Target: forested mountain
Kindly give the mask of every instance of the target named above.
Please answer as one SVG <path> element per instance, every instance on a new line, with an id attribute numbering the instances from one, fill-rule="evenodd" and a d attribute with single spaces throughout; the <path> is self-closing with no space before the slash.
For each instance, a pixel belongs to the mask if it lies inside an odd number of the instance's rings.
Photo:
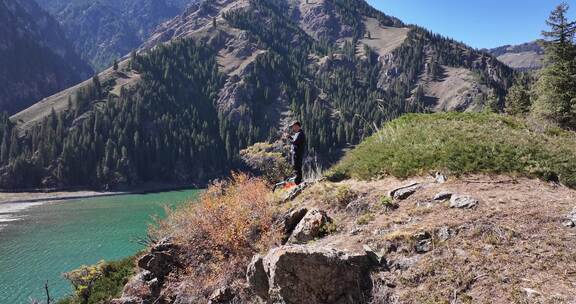
<path id="1" fill-rule="evenodd" d="M 495 56 L 502 62 L 515 69 L 523 71 L 536 70 L 542 68 L 544 64 L 544 48 L 542 45 L 543 41 L 535 41 L 517 45 L 508 45 L 492 49 L 486 51 Z"/>
<path id="2" fill-rule="evenodd" d="M 40 99 L 72 85 L 92 74 L 91 68 L 76 55 L 71 45 L 66 39 L 58 24 L 50 15 L 45 12 L 32 0 L 0 0 L 0 111 L 6 111 L 12 113 L 24 109 Z"/>
<path id="3" fill-rule="evenodd" d="M 71 0 L 36 0 L 40 5 L 48 11 L 62 24 L 67 36 L 73 43 L 78 53 L 97 70 L 101 70 L 110 66 L 114 60 L 128 54 L 133 49 L 139 46 L 148 36 L 153 29 L 161 23 L 181 13 L 193 0 Z"/>
<path id="4" fill-rule="evenodd" d="M 1 186 L 5 188 L 48 186 L 100 186 L 138 183 L 158 180 L 174 182 L 203 182 L 238 166 L 240 150 L 256 142 L 276 140 L 289 119 L 300 119 L 308 131 L 309 155 L 318 156 L 321 162 L 329 162 L 346 146 L 357 143 L 375 131 L 382 123 L 407 112 L 422 112 L 438 110 L 438 105 L 452 100 L 454 110 L 489 109 L 502 110 L 504 97 L 514 72 L 489 55 L 415 26 L 406 26 L 399 20 L 377 11 L 361 0 L 326 0 L 322 1 L 290 0 L 210 0 L 191 7 L 182 15 L 162 25 L 142 47 L 114 70 L 108 70 L 83 85 L 69 90 L 1 122 Z M 460 96 L 440 96 L 436 89 L 455 84 Z"/>

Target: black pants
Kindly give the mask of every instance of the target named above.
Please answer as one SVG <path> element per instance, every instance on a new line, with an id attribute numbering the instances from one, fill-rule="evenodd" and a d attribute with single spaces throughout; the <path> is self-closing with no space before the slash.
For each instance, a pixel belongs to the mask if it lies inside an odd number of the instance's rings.
<path id="1" fill-rule="evenodd" d="M 296 175 L 295 178 L 295 183 L 298 185 L 302 183 L 303 179 L 303 171 L 302 166 L 303 168 L 303 162 L 302 157 L 297 155 L 293 155 L 292 157 L 292 161 L 293 169 Z"/>

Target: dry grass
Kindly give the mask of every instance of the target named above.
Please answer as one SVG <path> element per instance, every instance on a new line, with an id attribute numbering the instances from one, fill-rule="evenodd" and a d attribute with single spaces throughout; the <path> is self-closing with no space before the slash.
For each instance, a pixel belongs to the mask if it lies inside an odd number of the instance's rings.
<path id="1" fill-rule="evenodd" d="M 171 279 L 177 286 L 172 286 L 196 301 L 203 301 L 212 291 L 221 286 L 234 286 L 244 280 L 246 266 L 254 254 L 267 250 L 279 240 L 280 232 L 274 225 L 277 207 L 265 182 L 256 178 L 251 178 L 243 174 L 234 174 L 230 181 L 214 183 L 196 202 L 191 202 L 184 207 L 170 212 L 166 219 L 158 223 L 157 227 L 153 228 L 152 234 L 158 238 L 168 236 L 173 237 L 180 248 L 179 261 L 184 271 Z"/>
<path id="2" fill-rule="evenodd" d="M 576 202 L 576 191 L 560 186 L 533 179 L 480 175 L 466 175 L 459 178 L 452 178 L 445 184 L 433 183 L 433 178 L 415 177 L 409 181 L 392 178 L 370 181 L 348 180 L 337 184 L 315 185 L 300 197 L 303 204 L 313 205 L 317 204 L 329 209 L 328 214 L 338 216 L 339 231 L 315 242 L 315 246 L 329 247 L 352 252 L 362 252 L 364 243 L 379 252 L 384 253 L 391 266 L 390 272 L 379 273 L 387 277 L 384 283 L 375 284 L 373 303 L 576 303 L 576 255 L 574 239 L 576 231 L 562 226 L 563 221 Z M 323 203 L 322 189 L 333 191 L 339 187 L 345 187 L 359 194 L 357 200 L 370 201 L 373 218 L 366 222 L 363 215 L 336 205 Z M 479 208 L 472 210 L 451 209 L 443 202 L 432 202 L 431 198 L 440 191 L 449 191 L 472 196 L 480 200 Z M 408 199 L 397 202 L 397 208 L 379 212 L 374 208 L 388 202 L 386 195 L 390 190 L 413 181 L 429 183 Z M 425 231 L 431 236 L 431 251 L 424 253 L 416 253 L 417 235 Z M 442 239 L 439 233 L 443 229 L 450 230 L 448 239 Z"/>

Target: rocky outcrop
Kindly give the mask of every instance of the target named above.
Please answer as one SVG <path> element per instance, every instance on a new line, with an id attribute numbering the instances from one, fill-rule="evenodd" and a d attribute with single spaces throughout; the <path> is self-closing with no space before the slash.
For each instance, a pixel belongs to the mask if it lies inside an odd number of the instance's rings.
<path id="1" fill-rule="evenodd" d="M 129 281 L 124 287 L 122 297 L 111 301 L 110 304 L 137 304 L 152 303 L 153 299 L 157 299 L 161 292 L 164 282 L 165 277 L 176 267 L 176 253 L 177 247 L 170 238 L 164 238 L 151 248 L 150 252 L 141 257 L 138 261 L 137 264 L 141 271 L 129 280 Z"/>
<path id="2" fill-rule="evenodd" d="M 290 237 L 288 241 L 289 243 L 302 244 L 313 240 L 318 237 L 321 237 L 323 233 L 322 228 L 327 224 L 332 222 L 332 219 L 323 211 L 317 209 L 313 209 L 308 211 L 295 228 Z"/>
<path id="3" fill-rule="evenodd" d="M 256 256 L 248 269 L 247 281 L 254 292 L 261 298 L 269 303 L 304 304 L 337 304 L 360 303 L 369 297 L 372 287 L 370 271 L 375 265 L 367 253 L 351 254 L 332 249 L 325 249 L 299 245 L 297 246 L 285 246 L 273 249 L 264 257 Z"/>
<path id="4" fill-rule="evenodd" d="M 166 275 L 171 271 L 174 265 L 175 259 L 175 252 L 176 246 L 172 242 L 172 240 L 167 238 L 162 240 L 151 249 L 150 253 L 143 256 L 138 260 L 138 267 L 147 270 L 156 278 L 163 280 Z"/>

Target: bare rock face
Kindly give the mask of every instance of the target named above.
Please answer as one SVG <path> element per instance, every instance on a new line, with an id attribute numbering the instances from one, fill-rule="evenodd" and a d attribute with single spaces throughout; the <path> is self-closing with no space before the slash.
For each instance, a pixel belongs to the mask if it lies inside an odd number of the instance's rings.
<path id="1" fill-rule="evenodd" d="M 369 297 L 372 287 L 372 283 L 369 271 L 375 266 L 366 253 L 356 255 L 352 255 L 332 249 L 324 249 L 298 245 L 296 246 L 284 246 L 273 249 L 263 258 L 259 257 L 255 258 L 248 269 L 248 281 L 258 296 L 269 303 L 302 304 L 345 304 L 360 303 Z M 264 274 L 268 282 L 263 282 Z"/>
<path id="2" fill-rule="evenodd" d="M 297 244 L 302 244 L 313 240 L 318 237 L 322 236 L 322 227 L 326 224 L 332 222 L 332 219 L 323 211 L 316 209 L 312 209 L 306 213 L 306 214 L 298 224 L 287 242 Z"/>

